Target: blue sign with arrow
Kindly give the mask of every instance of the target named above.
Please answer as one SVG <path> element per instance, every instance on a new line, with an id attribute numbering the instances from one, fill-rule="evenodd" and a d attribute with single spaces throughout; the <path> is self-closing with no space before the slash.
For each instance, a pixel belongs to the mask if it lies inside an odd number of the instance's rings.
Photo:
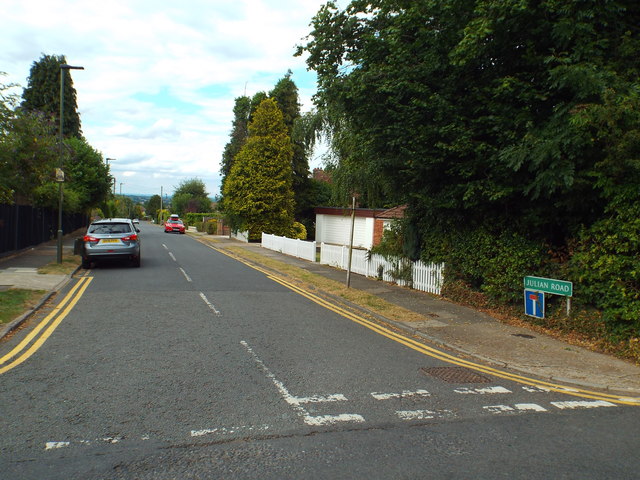
<path id="1" fill-rule="evenodd" d="M 539 291 L 530 290 L 524 289 L 525 313 L 526 315 L 542 319 L 544 318 L 545 308 L 544 293 Z"/>

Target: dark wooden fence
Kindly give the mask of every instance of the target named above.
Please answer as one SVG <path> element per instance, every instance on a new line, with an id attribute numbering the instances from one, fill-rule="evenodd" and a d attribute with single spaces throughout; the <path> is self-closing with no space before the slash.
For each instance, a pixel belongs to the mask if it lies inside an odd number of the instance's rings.
<path id="1" fill-rule="evenodd" d="M 58 223 L 58 214 L 57 210 L 26 205 L 12 205 L 0 204 L 0 256 L 52 240 L 57 237 Z M 67 234 L 88 225 L 88 216 L 84 214 L 71 213 L 67 214 L 63 213 L 63 233 Z"/>

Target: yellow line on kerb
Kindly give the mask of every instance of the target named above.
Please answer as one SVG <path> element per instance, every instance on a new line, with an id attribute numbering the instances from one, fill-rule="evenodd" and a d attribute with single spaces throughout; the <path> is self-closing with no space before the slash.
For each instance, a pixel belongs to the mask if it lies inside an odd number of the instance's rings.
<path id="1" fill-rule="evenodd" d="M 17 358 L 10 363 L 0 368 L 0 375 L 14 368 L 22 363 L 35 353 L 50 336 L 79 300 L 94 277 L 82 277 L 59 304 L 55 307 L 53 311 L 43 319 L 33 331 L 10 352 L 0 359 L 0 365 L 17 356 L 47 325 L 53 319 L 55 319 L 28 349 Z"/>
<path id="2" fill-rule="evenodd" d="M 213 249 L 265 274 L 270 279 L 303 296 L 317 304 L 373 331 L 421 353 L 448 363 L 463 367 L 522 384 L 582 398 L 601 400 L 623 405 L 640 406 L 640 398 L 624 397 L 617 395 L 606 394 L 562 385 L 534 379 L 500 370 L 465 360 L 421 343 L 405 335 L 398 333 L 375 322 L 370 321 L 361 316 L 330 302 L 291 283 L 258 266 L 254 265 L 235 255 L 218 248 L 209 246 Z"/>

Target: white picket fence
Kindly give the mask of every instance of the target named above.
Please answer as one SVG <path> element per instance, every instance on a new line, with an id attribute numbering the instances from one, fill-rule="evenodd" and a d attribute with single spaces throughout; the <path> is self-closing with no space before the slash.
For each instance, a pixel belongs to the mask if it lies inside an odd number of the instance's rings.
<path id="1" fill-rule="evenodd" d="M 232 231 L 230 234 L 230 238 L 233 238 L 242 242 L 247 243 L 249 242 L 249 232 L 247 231 L 242 232 L 240 231 Z"/>
<path id="2" fill-rule="evenodd" d="M 262 237 L 261 241 L 262 247 L 279 252 L 314 262 L 316 261 L 316 241 L 311 242 L 298 239 L 294 239 L 268 234 L 262 233 Z"/>
<path id="3" fill-rule="evenodd" d="M 440 295 L 443 281 L 443 274 L 444 264 L 425 264 L 421 262 L 411 262 L 412 282 L 397 280 L 393 277 L 392 272 L 402 266 L 398 262 L 394 263 L 377 254 L 372 255 L 367 259 L 367 250 L 354 249 L 352 253 L 351 272 L 371 277 L 379 277 L 382 271 L 382 280 L 404 286 L 409 286 L 418 290 Z M 344 246 L 329 245 L 321 242 L 320 263 L 346 270 L 348 266 L 349 248 Z"/>

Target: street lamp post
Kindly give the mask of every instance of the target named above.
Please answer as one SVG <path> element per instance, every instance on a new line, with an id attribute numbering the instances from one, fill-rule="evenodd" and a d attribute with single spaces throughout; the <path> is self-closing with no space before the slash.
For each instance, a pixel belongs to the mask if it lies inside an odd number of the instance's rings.
<path id="1" fill-rule="evenodd" d="M 116 180 L 114 176 L 113 178 L 113 193 L 114 197 L 116 193 L 115 189 L 116 187 Z M 109 161 L 116 161 L 116 159 L 114 158 L 106 158 L 107 168 L 109 164 Z"/>
<path id="2" fill-rule="evenodd" d="M 84 67 L 78 66 L 73 66 L 66 64 L 60 64 L 60 120 L 59 143 L 59 167 L 56 173 L 56 179 L 59 184 L 59 197 L 58 220 L 57 243 L 57 262 L 58 264 L 62 263 L 62 251 L 63 235 L 62 218 L 63 196 L 63 184 L 64 180 L 63 163 L 63 136 L 64 114 L 64 86 L 65 70 L 70 70 L 75 69 L 80 70 L 84 70 Z"/>

